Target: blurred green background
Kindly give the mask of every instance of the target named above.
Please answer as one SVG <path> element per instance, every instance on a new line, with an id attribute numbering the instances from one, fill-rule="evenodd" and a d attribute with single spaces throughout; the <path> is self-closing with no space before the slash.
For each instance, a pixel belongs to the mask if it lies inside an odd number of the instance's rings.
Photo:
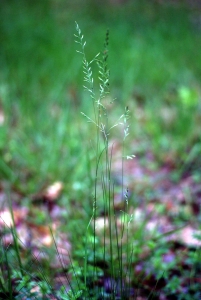
<path id="1" fill-rule="evenodd" d="M 129 106 L 131 112 L 130 141 L 137 140 L 137 145 L 133 152 L 143 154 L 148 149 L 154 152 L 160 164 L 169 161 L 179 168 L 184 165 L 187 170 L 190 164 L 196 171 L 200 163 L 201 87 L 201 28 L 199 7 L 186 4 L 182 1 L 140 1 L 58 0 L 0 0 L 0 99 L 1 111 L 0 144 L 0 173 L 3 180 L 8 180 L 26 194 L 35 192 L 54 180 L 64 180 L 68 191 L 73 186 L 79 187 L 80 192 L 86 191 L 89 183 L 86 177 L 86 168 L 89 172 L 87 153 L 87 140 L 91 133 L 86 122 L 80 114 L 80 110 L 90 114 L 91 104 L 83 88 L 82 57 L 76 52 L 77 46 L 74 41 L 75 21 L 77 21 L 87 42 L 86 49 L 87 58 L 91 60 L 97 53 L 102 51 L 106 29 L 110 31 L 109 56 L 111 98 L 117 98 L 112 118 L 116 119 L 116 112 L 123 114 L 125 104 Z M 94 79 L 97 87 L 97 70 L 94 64 Z"/>
<path id="2" fill-rule="evenodd" d="M 107 192 L 118 201 L 115 214 L 125 216 L 121 206 L 124 186 L 120 186 L 123 180 L 122 174 L 113 173 L 113 164 L 111 178 L 115 183 L 114 190 L 109 178 L 110 191 L 103 183 L 107 176 L 100 171 L 100 181 L 95 182 L 95 171 L 99 155 L 93 148 L 97 132 L 80 113 L 83 112 L 89 116 L 93 116 L 93 107 L 90 97 L 83 89 L 83 77 L 82 56 L 75 51 L 80 49 L 75 42 L 75 20 L 79 25 L 86 41 L 86 56 L 89 61 L 93 59 L 97 53 L 103 51 L 106 32 L 109 28 L 109 43 L 110 95 L 104 102 L 116 99 L 113 105 L 108 104 L 108 115 L 111 124 L 115 124 L 117 118 L 125 112 L 125 106 L 129 107 L 131 117 L 129 120 L 130 132 L 125 144 L 125 154 L 135 154 L 137 170 L 127 164 L 131 183 L 129 187 L 129 200 L 133 209 L 131 217 L 136 226 L 131 231 L 131 240 L 136 242 L 134 249 L 134 260 L 141 260 L 142 244 L 153 250 L 147 263 L 156 264 L 157 282 L 153 285 L 154 291 L 162 270 L 166 270 L 178 262 L 164 264 L 163 258 L 164 248 L 171 247 L 168 241 L 161 242 L 162 250 L 155 251 L 156 247 L 160 247 L 160 241 L 147 240 L 146 233 L 149 216 L 157 219 L 159 214 L 170 218 L 168 222 L 183 226 L 190 218 L 190 226 L 200 218 L 200 187 L 195 199 L 188 184 L 193 188 L 200 182 L 201 150 L 200 128 L 201 124 L 201 12 L 199 1 L 103 0 L 0 0 L 0 193 L 0 207 L 5 193 L 5 186 L 9 183 L 14 213 L 16 208 L 28 207 L 30 213 L 24 216 L 25 228 L 21 235 L 23 241 L 23 232 L 29 235 L 28 227 L 38 223 L 38 231 L 49 222 L 49 214 L 53 224 L 68 236 L 72 247 L 73 259 L 78 257 L 83 262 L 85 245 L 89 250 L 89 259 L 93 258 L 95 239 L 89 225 L 94 209 L 94 199 L 93 195 L 95 187 L 98 196 L 96 216 L 105 213 L 105 202 Z M 186 271 L 186 283 L 194 274 L 194 266 L 184 264 L 184 248 L 179 248 L 178 257 Z M 118 153 L 123 138 L 118 126 L 109 137 Z M 61 184 L 61 189 L 53 198 L 45 196 L 47 187 L 51 187 L 58 180 Z M 184 206 L 180 198 L 181 194 L 180 185 L 185 178 L 190 179 L 184 187 L 188 196 Z M 97 95 L 99 90 L 98 69 L 95 62 L 92 67 Z M 170 207 L 166 206 L 163 195 L 168 191 L 168 183 L 176 194 L 169 193 Z M 200 252 L 196 250 L 191 261 L 200 269 Z M 175 282 L 174 273 L 181 278 L 175 266 L 169 274 L 168 283 Z M 102 257 L 101 238 L 96 249 L 96 255 Z M 144 213 L 133 217 L 133 211 L 138 214 L 138 206 Z M 144 208 L 150 202 L 153 208 L 149 211 Z M 167 178 L 162 176 L 160 170 L 167 171 Z M 159 184 L 164 183 L 164 187 L 156 187 L 159 179 Z M 52 271 L 48 271 L 50 276 L 54 277 Z M 18 215 L 25 214 L 20 211 Z M 55 267 L 55 272 L 60 271 Z"/>

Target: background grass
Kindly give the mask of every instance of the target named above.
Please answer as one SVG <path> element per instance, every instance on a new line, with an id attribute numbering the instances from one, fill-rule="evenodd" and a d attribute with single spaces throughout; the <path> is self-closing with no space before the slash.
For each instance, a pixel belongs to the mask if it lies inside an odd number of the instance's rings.
<path id="1" fill-rule="evenodd" d="M 181 149 L 191 148 L 195 141 L 199 141 L 200 109 L 199 101 L 200 95 L 200 67 L 201 55 L 199 50 L 201 42 L 199 24 L 197 24 L 197 12 L 181 6 L 159 5 L 152 3 L 132 1 L 124 5 L 111 5 L 97 1 L 42 1 L 19 1 L 1 1 L 1 56 L 1 102 L 6 118 L 6 124 L 1 127 L 3 157 L 1 158 L 2 172 L 10 176 L 10 168 L 12 163 L 17 165 L 13 168 L 13 172 L 24 170 L 33 174 L 36 161 L 40 161 L 40 178 L 38 183 L 52 176 L 58 179 L 58 173 L 62 180 L 65 173 L 77 167 L 77 163 L 83 156 L 78 137 L 80 118 L 79 110 L 89 111 L 91 105 L 82 91 L 82 75 L 80 59 L 75 55 L 74 32 L 74 21 L 79 20 L 80 25 L 86 33 L 88 43 L 87 54 L 90 60 L 102 46 L 102 42 L 106 29 L 110 29 L 110 48 L 111 84 L 112 96 L 117 98 L 117 102 L 121 105 L 129 104 L 133 117 L 139 119 L 141 113 L 143 121 L 143 127 L 139 126 L 134 118 L 131 128 L 135 136 L 143 136 L 144 141 L 151 140 L 150 145 L 159 154 L 172 150 L 182 153 Z M 76 126 L 70 122 L 76 118 Z M 138 112 L 137 107 L 142 107 L 143 111 Z"/>

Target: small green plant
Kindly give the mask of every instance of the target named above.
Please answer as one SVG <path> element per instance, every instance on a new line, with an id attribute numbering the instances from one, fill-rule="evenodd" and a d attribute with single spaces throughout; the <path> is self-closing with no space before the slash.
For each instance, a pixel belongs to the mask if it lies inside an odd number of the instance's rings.
<path id="1" fill-rule="evenodd" d="M 40 265 L 41 264 L 37 261 L 37 257 L 33 257 L 31 253 L 29 253 L 29 249 L 25 250 L 25 246 L 19 238 L 14 225 L 8 228 L 6 224 L 5 225 L 4 233 L 9 233 L 12 235 L 13 243 L 11 244 L 7 244 L 3 237 L 1 238 L 0 251 L 0 257 L 1 255 L 0 264 L 0 299 L 14 299 L 18 300 L 26 298 L 27 299 L 38 299 L 43 300 L 48 299 L 48 295 L 54 294 L 54 293 L 48 278 L 46 276 L 43 269 Z M 22 257 L 28 258 L 30 255 L 30 259 L 29 263 L 26 263 L 26 259 L 22 259 Z"/>
<path id="2" fill-rule="evenodd" d="M 93 264 L 92 287 L 98 277 L 98 262 L 100 258 L 99 248 L 101 247 L 100 238 L 97 233 L 97 221 L 100 203 L 102 198 L 103 204 L 104 218 L 102 250 L 102 256 L 101 261 L 106 262 L 106 257 L 109 256 L 110 293 L 109 298 L 114 300 L 117 295 L 123 299 L 127 296 L 130 274 L 130 263 L 132 255 L 132 248 L 130 245 L 128 232 L 129 226 L 132 216 L 129 216 L 129 193 L 128 189 L 124 187 L 124 172 L 123 167 L 125 158 L 132 159 L 134 155 L 125 156 L 125 140 L 129 134 L 129 126 L 128 122 L 129 116 L 129 110 L 127 106 L 124 113 L 114 124 L 110 124 L 110 120 L 108 111 L 104 101 L 108 99 L 109 89 L 109 71 L 107 62 L 108 58 L 108 53 L 109 31 L 107 31 L 105 41 L 103 53 L 96 55 L 89 63 L 86 57 L 85 50 L 86 42 L 78 24 L 76 22 L 76 43 L 80 45 L 80 49 L 76 51 L 81 54 L 82 58 L 84 78 L 84 89 L 89 93 L 93 108 L 94 115 L 92 117 L 82 112 L 87 121 L 95 126 L 95 145 L 92 147 L 96 158 L 94 172 L 94 183 L 92 216 L 86 231 L 83 273 L 84 277 L 84 283 L 87 289 L 87 283 L 89 271 L 89 256 L 91 252 L 93 253 L 92 266 Z M 114 203 L 114 197 L 115 185 L 112 178 L 112 164 L 113 146 L 110 148 L 110 141 L 112 129 L 118 126 L 123 126 L 122 147 L 122 172 L 121 176 L 122 180 L 121 184 L 122 188 L 121 194 L 123 206 L 123 210 L 117 212 L 123 217 L 120 217 L 120 224 L 117 224 L 117 218 Z M 97 63 L 99 74 L 99 95 L 96 97 L 95 87 L 92 69 L 92 63 Z M 89 241 L 89 236 L 88 232 L 92 230 L 93 238 Z M 99 293 L 102 294 L 104 300 L 104 291 L 100 289 Z M 90 244 L 92 247 L 90 250 Z"/>

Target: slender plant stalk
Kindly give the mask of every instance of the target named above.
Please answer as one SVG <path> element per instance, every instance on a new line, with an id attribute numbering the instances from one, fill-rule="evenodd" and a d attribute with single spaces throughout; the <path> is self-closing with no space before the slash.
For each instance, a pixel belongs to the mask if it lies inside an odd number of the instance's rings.
<path id="1" fill-rule="evenodd" d="M 103 242 L 104 246 L 103 255 L 104 262 L 106 259 L 106 250 L 107 252 L 106 235 L 107 221 L 108 219 L 109 241 L 110 269 L 111 278 L 114 279 L 111 283 L 113 292 L 113 299 L 115 299 L 116 291 L 118 287 L 118 283 L 114 283 L 120 281 L 120 293 L 123 295 L 124 282 L 125 280 L 123 272 L 123 240 L 125 228 L 126 228 L 126 237 L 128 241 L 128 222 L 127 217 L 129 212 L 128 207 L 128 190 L 124 195 L 124 167 L 124 162 L 123 162 L 125 154 L 125 140 L 129 133 L 129 126 L 127 123 L 129 116 L 129 111 L 126 106 L 125 112 L 114 125 L 110 126 L 107 110 L 103 104 L 103 99 L 105 99 L 109 93 L 109 71 L 107 66 L 108 54 L 109 31 L 107 31 L 105 40 L 104 49 L 100 58 L 100 54 L 97 54 L 92 61 L 88 62 L 86 58 L 85 49 L 86 43 L 78 24 L 76 22 L 76 41 L 80 46 L 80 50 L 76 51 L 82 55 L 83 70 L 85 83 L 84 88 L 89 94 L 93 104 L 94 117 L 92 118 L 84 113 L 82 113 L 89 123 L 95 125 L 96 132 L 95 153 L 96 157 L 94 183 L 94 196 L 92 217 L 87 227 L 86 237 L 85 241 L 86 247 L 88 242 L 87 237 L 89 226 L 93 220 L 93 276 L 95 279 L 97 275 L 96 268 L 96 256 L 97 248 L 96 241 L 97 237 L 96 230 L 97 208 L 98 200 L 98 186 L 99 180 L 101 180 L 102 190 L 102 195 L 104 203 L 104 219 Z M 117 220 L 115 215 L 114 194 L 114 184 L 112 181 L 111 171 L 112 167 L 112 157 L 113 145 L 110 153 L 109 150 L 109 139 L 110 131 L 119 124 L 123 124 L 124 128 L 124 132 L 122 160 L 122 201 L 125 201 L 124 205 L 123 218 L 121 225 L 120 238 L 118 233 Z M 99 95 L 97 99 L 94 90 L 94 83 L 91 65 L 93 62 L 97 62 L 99 73 Z M 113 239 L 114 233 L 116 237 L 116 243 L 118 262 L 119 262 L 117 275 L 115 269 Z M 84 278 L 85 287 L 87 283 L 87 260 L 88 252 L 85 247 Z M 129 257 L 129 245 L 127 245 L 126 252 L 126 262 L 128 267 Z M 119 121 L 123 119 L 123 123 Z"/>
<path id="2" fill-rule="evenodd" d="M 13 225 L 12 227 L 11 225 L 10 231 L 11 229 L 11 233 L 13 237 L 15 251 L 17 258 L 20 269 L 21 274 L 22 278 L 24 274 L 23 267 L 20 255 L 19 245 L 18 241 L 18 237 L 15 224 L 14 216 L 13 212 L 11 199 L 10 194 L 10 187 L 7 191 L 7 195 L 8 199 L 9 207 L 12 219 Z"/>

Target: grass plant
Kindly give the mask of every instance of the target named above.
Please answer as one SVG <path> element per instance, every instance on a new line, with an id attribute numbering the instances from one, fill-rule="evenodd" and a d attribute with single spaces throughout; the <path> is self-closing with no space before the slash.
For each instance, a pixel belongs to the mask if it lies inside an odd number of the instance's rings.
<path id="1" fill-rule="evenodd" d="M 172 177 L 177 183 L 183 175 L 192 171 L 199 182 L 200 148 L 200 113 L 198 80 L 201 75 L 196 63 L 201 60 L 199 52 L 196 56 L 192 41 L 192 35 L 199 46 L 201 39 L 190 24 L 186 8 L 182 8 L 182 13 L 168 6 L 166 11 L 156 5 L 146 4 L 146 10 L 139 2 L 135 8 L 131 3 L 126 4 L 125 11 L 112 7 L 113 13 L 101 6 L 101 13 L 106 22 L 100 22 L 102 17 L 86 6 L 82 13 L 88 16 L 84 29 L 96 27 L 95 32 L 91 31 L 89 39 L 91 45 L 86 49 L 86 43 L 79 27 L 76 22 L 76 48 L 81 56 L 83 65 L 85 94 L 80 93 L 81 78 L 80 65 L 69 37 L 66 44 L 61 24 L 64 20 L 59 9 L 64 3 L 53 1 L 55 10 L 53 15 L 50 2 L 46 1 L 40 14 L 45 16 L 43 30 L 39 35 L 41 23 L 36 21 L 40 5 L 36 5 L 31 12 L 29 0 L 20 10 L 20 18 L 16 13 L 17 1 L 11 5 L 5 1 L 0 25 L 5 35 L 1 52 L 1 60 L 4 66 L 0 73 L 2 80 L 0 87 L 2 111 L 6 118 L 0 129 L 0 167 L 2 183 L 10 181 L 12 189 L 19 193 L 21 202 L 31 209 L 34 197 L 40 195 L 45 187 L 58 179 L 65 183 L 64 195 L 58 201 L 64 209 L 62 217 L 62 231 L 71 233 L 73 252 L 68 268 L 64 264 L 55 238 L 56 255 L 60 258 L 61 271 L 65 276 L 67 283 L 58 290 L 53 289 L 54 275 L 45 263 L 41 265 L 36 256 L 25 250 L 14 227 L 4 229 L 11 232 L 14 243 L 6 248 L 3 234 L 1 238 L 1 255 L 0 298 L 17 299 L 69 299 L 122 299 L 137 298 L 138 289 L 146 288 L 146 281 L 152 281 L 151 276 L 142 271 L 136 279 L 134 272 L 134 268 L 140 260 L 146 270 L 155 269 L 156 277 L 153 281 L 153 290 L 146 294 L 149 300 L 158 295 L 157 288 L 165 280 L 170 281 L 163 291 L 171 296 L 181 290 L 179 276 L 172 276 L 180 259 L 174 259 L 168 266 L 163 261 L 163 257 L 170 252 L 170 245 L 163 241 L 164 235 L 151 237 L 146 233 L 147 218 L 143 215 L 140 220 L 136 218 L 137 199 L 146 198 L 145 205 L 150 202 L 149 188 L 143 190 L 144 196 L 134 191 L 131 200 L 129 190 L 126 185 L 124 166 L 125 160 L 135 159 L 133 155 L 126 152 L 129 131 L 135 134 L 136 139 L 144 142 L 139 144 L 135 154 L 142 155 L 149 149 L 155 153 L 159 162 L 172 162 L 178 166 Z M 187 270 L 184 271 L 186 278 L 190 277 L 191 293 L 199 299 L 199 284 L 195 274 L 200 271 L 200 250 L 194 251 L 188 249 Z M 112 136 L 121 136 L 121 171 L 117 184 L 112 171 L 114 147 Z M 103 35 L 106 23 L 111 29 L 110 48 L 114 54 L 110 60 L 114 68 L 111 76 L 108 67 L 108 52 L 109 32 L 107 32 L 103 51 L 99 55 L 93 56 L 99 37 Z M 115 120 L 112 113 L 114 103 L 109 93 L 109 79 L 114 87 L 114 94 L 123 99 L 120 103 L 125 107 L 124 114 Z M 121 209 L 115 207 L 115 194 L 120 194 Z M 176 216 L 173 221 L 183 226 L 184 220 Z M 7 16 L 11 16 L 13 21 L 17 26 L 10 27 Z M 148 254 L 141 258 L 143 246 L 147 247 Z M 33 48 L 38 49 L 30 62 L 30 54 Z M 133 116 L 134 121 L 129 120 L 129 111 L 136 112 Z M 74 9 L 75 2 L 69 3 L 69 11 Z M 71 91 L 66 97 L 66 84 Z M 13 224 L 14 220 L 11 204 L 10 208 Z M 126 17 L 131 23 L 122 22 Z M 134 24 L 138 33 L 134 36 Z M 73 81 L 77 81 L 77 87 L 73 87 Z M 186 46 L 181 48 L 181 39 Z M 130 201 L 135 207 L 130 210 Z M 119 31 L 123 33 L 119 42 Z M 101 230 L 97 223 L 102 221 Z M 38 34 L 43 42 L 39 43 Z M 129 107 L 125 104 L 129 98 Z M 119 21 L 114 22 L 114 15 Z M 42 217 L 43 223 L 47 212 Z M 81 117 L 77 109 L 82 111 Z M 24 35 L 17 36 L 22 31 Z M 143 13 L 139 17 L 139 10 Z M 69 14 L 69 21 L 73 17 Z M 88 60 L 88 56 L 95 58 Z"/>
<path id="2" fill-rule="evenodd" d="M 110 288 L 111 292 L 110 299 L 116 299 L 117 294 L 122 300 L 126 295 L 127 291 L 125 285 L 125 275 L 129 273 L 130 250 L 127 231 L 129 219 L 124 215 L 128 215 L 128 192 L 124 186 L 123 178 L 124 142 L 129 133 L 129 127 L 128 123 L 129 115 L 129 110 L 126 106 L 125 112 L 116 123 L 111 125 L 107 109 L 103 103 L 104 99 L 109 95 L 109 72 L 107 64 L 108 52 L 109 32 L 107 31 L 105 40 L 104 49 L 102 53 L 95 56 L 95 58 L 89 62 L 86 58 L 85 49 L 86 43 L 78 24 L 76 23 L 77 34 L 75 35 L 76 39 L 76 43 L 80 45 L 81 50 L 76 51 L 82 54 L 84 78 L 85 83 L 84 88 L 89 93 L 93 106 L 94 116 L 91 117 L 82 112 L 82 114 L 88 122 L 95 126 L 96 131 L 95 144 L 93 147 L 96 159 L 95 164 L 93 203 L 93 211 L 91 220 L 87 228 L 88 230 L 91 222 L 93 229 L 93 248 L 89 251 L 93 253 L 93 272 L 92 281 L 97 277 L 97 259 L 97 248 L 101 246 L 97 244 L 97 224 L 99 200 L 102 197 L 103 201 L 104 220 L 103 237 L 103 246 L 102 261 L 106 262 L 106 255 L 109 254 L 109 273 L 111 277 Z M 113 147 L 109 150 L 109 142 L 112 131 L 112 129 L 123 124 L 123 139 L 122 174 L 122 201 L 124 205 L 123 217 L 119 228 L 118 229 L 117 220 L 115 215 L 114 202 L 114 192 L 115 186 L 111 174 Z M 94 90 L 94 82 L 92 70 L 92 63 L 97 62 L 99 73 L 99 96 L 97 97 Z M 87 287 L 87 275 L 88 255 L 89 249 L 85 248 L 84 282 Z M 127 233 L 127 252 L 123 251 L 123 239 Z M 106 223 L 108 223 L 108 231 L 109 237 L 106 236 Z M 97 189 L 101 186 L 102 196 Z M 127 263 L 128 270 L 125 270 L 125 262 Z M 88 247 L 87 235 L 85 247 Z M 105 298 L 104 291 L 102 291 L 102 297 Z M 109 242 L 106 242 L 106 238 L 108 238 Z M 133 155 L 129 157 L 134 158 Z M 124 188 L 126 192 L 124 195 Z M 116 237 L 114 242 L 114 236 Z"/>

